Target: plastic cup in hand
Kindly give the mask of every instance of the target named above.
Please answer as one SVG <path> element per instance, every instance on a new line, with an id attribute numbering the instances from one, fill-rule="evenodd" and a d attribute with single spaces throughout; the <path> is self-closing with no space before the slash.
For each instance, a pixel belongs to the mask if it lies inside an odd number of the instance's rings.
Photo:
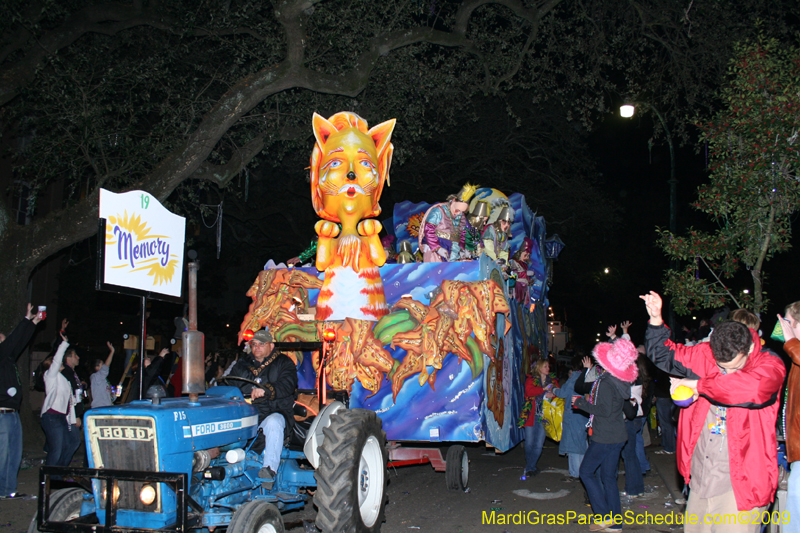
<path id="1" fill-rule="evenodd" d="M 43 321 L 46 317 L 46 306 L 38 306 L 38 318 Z"/>
<path id="2" fill-rule="evenodd" d="M 770 336 L 773 339 L 780 342 L 786 342 L 783 334 L 783 330 L 780 319 L 776 324 Z"/>

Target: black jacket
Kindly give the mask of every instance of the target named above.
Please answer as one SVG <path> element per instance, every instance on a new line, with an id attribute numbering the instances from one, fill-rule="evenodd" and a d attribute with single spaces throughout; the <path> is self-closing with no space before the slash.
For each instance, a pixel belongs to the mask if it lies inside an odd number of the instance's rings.
<path id="1" fill-rule="evenodd" d="M 285 437 L 290 436 L 294 423 L 293 409 L 298 382 L 296 365 L 287 355 L 274 351 L 265 358 L 264 363 L 258 363 L 251 354 L 247 354 L 234 365 L 229 375 L 259 381 L 266 388 L 265 395 L 266 400 L 252 404 L 257 408 L 260 422 L 272 413 L 281 413 L 286 420 L 285 431 Z M 252 384 L 231 380 L 230 384 L 239 387 L 243 394 L 249 394 L 253 388 Z"/>
<path id="2" fill-rule="evenodd" d="M 164 362 L 164 358 L 157 355 L 151 359 L 151 363 L 145 368 L 142 380 L 143 389 L 142 399 L 146 399 L 146 395 L 149 388 L 153 385 L 159 382 L 163 385 L 163 380 L 159 381 L 159 375 Z M 133 377 L 133 381 L 131 385 L 131 389 L 128 398 L 128 402 L 132 401 L 139 400 L 139 372 L 136 372 Z"/>
<path id="3" fill-rule="evenodd" d="M 29 342 L 35 330 L 35 324 L 26 318 L 22 320 L 0 345 L 0 407 L 16 409 L 20 409 L 22 398 L 22 389 L 16 362 Z"/>
<path id="4" fill-rule="evenodd" d="M 598 379 L 596 395 L 594 404 L 590 403 L 583 398 L 578 398 L 575 403 L 576 407 L 594 416 L 592 423 L 592 434 L 591 439 L 599 443 L 613 444 L 627 441 L 627 430 L 625 424 L 624 409 L 630 409 L 631 384 L 622 381 L 605 371 Z"/>
<path id="5" fill-rule="evenodd" d="M 85 408 L 83 402 L 84 396 L 86 391 L 76 370 L 65 364 L 61 372 L 70 384 L 74 398 L 79 390 L 80 392 L 79 396 L 80 400 L 75 406 L 75 414 L 78 419 L 82 419 L 85 412 Z"/>

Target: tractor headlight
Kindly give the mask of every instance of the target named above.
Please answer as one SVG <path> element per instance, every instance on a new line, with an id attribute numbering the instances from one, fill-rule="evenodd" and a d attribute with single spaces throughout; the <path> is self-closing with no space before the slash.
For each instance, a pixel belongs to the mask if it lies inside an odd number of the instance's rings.
<path id="1" fill-rule="evenodd" d="M 143 486 L 140 491 L 139 498 L 142 503 L 147 506 L 151 505 L 155 501 L 156 495 L 156 491 L 153 486 L 148 484 Z"/>
<path id="2" fill-rule="evenodd" d="M 117 484 L 113 483 L 112 496 L 112 501 L 115 505 L 118 503 L 120 496 L 120 490 Z M 107 493 L 105 483 L 103 481 L 101 497 L 102 506 L 105 506 L 106 497 Z"/>

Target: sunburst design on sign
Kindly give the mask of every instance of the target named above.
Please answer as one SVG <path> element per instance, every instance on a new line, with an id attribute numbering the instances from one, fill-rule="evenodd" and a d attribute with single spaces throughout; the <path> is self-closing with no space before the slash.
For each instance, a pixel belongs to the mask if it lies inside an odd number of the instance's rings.
<path id="1" fill-rule="evenodd" d="M 151 229 L 139 214 L 134 213 L 129 215 L 126 209 L 123 215 L 111 216 L 107 218 L 107 226 L 105 240 L 108 247 L 119 243 L 114 231 L 116 227 L 120 232 L 125 231 L 128 235 L 136 235 L 136 247 L 148 240 L 157 239 L 169 239 L 168 235 L 150 235 Z M 178 262 L 176 255 L 172 254 L 166 265 L 162 265 L 158 257 L 143 260 L 138 262 L 139 266 L 132 268 L 129 272 L 146 271 L 146 275 L 152 277 L 154 286 L 170 282 L 174 276 Z M 116 269 L 129 267 L 127 263 L 111 267 Z"/>
<path id="2" fill-rule="evenodd" d="M 126 209 L 122 217 L 118 216 L 111 216 L 107 218 L 106 245 L 116 244 L 116 238 L 112 233 L 108 231 L 109 225 L 116 225 L 125 230 L 136 235 L 139 241 L 146 239 L 159 238 L 169 238 L 165 235 L 149 235 L 150 229 L 142 219 L 141 215 L 134 214 L 129 216 Z"/>
<path id="3" fill-rule="evenodd" d="M 153 285 L 159 285 L 171 281 L 175 271 L 178 261 L 177 259 L 171 259 L 166 266 L 162 266 L 157 258 L 152 260 L 150 264 L 132 270 L 132 272 L 143 270 L 148 270 L 147 275 L 154 278 Z"/>

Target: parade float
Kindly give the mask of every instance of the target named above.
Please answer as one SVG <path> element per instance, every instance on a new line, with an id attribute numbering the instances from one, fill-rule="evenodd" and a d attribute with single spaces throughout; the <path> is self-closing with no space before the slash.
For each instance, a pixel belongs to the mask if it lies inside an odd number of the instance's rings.
<path id="1" fill-rule="evenodd" d="M 364 119 L 344 111 L 327 119 L 315 114 L 313 122 L 316 143 L 311 159 L 311 201 L 318 216 L 315 266 L 265 268 L 246 294 L 253 299 L 239 331 L 240 344 L 265 327 L 273 333 L 277 349 L 287 350 L 297 365 L 300 387 L 306 395 L 294 403 L 295 429 L 281 451 L 279 467 L 268 479 L 262 475 L 263 459 L 257 444 L 259 412 L 238 386 L 243 382 L 275 394 L 270 382 L 229 375 L 221 385 L 205 389 L 203 334 L 197 330 L 197 262 L 189 263 L 189 329 L 182 333 L 183 398 L 169 398 L 160 383 L 147 388 L 146 399 L 88 410 L 82 422 L 89 468 L 42 466 L 37 509 L 29 527 L 30 532 L 171 531 L 285 532 L 282 513 L 303 508 L 312 498 L 318 511 L 315 525 L 324 533 L 379 532 L 385 517 L 387 465 L 428 463 L 445 474 L 448 489 L 468 491 L 469 462 L 463 442 L 484 442 L 502 452 L 518 443 L 522 435 L 516 424 L 522 407 L 525 369 L 545 353 L 547 289 L 551 260 L 563 244 L 555 238 L 545 241 L 544 219 L 533 215 L 521 195 L 468 186 L 438 205 L 398 203 L 385 230 L 398 241 L 399 262 L 387 265 L 378 200 L 389 179 L 394 119 L 370 128 Z M 151 235 L 139 218 L 118 207 L 110 194 L 101 196 L 101 263 L 130 275 L 145 272 L 158 281 L 174 274 L 167 234 Z M 133 292 L 142 298 L 143 336 L 147 296 L 174 297 L 179 288 L 163 294 L 152 289 L 156 283 L 116 276 L 115 271 L 98 279 L 98 289 Z M 143 266 L 134 263 L 143 250 L 163 256 Z M 135 208 L 149 209 L 150 196 L 137 190 Z M 58 490 L 50 482 L 57 479 L 75 479 L 74 486 Z M 445 458 L 439 447 L 421 442 L 451 442 Z M 467 211 L 476 217 L 476 226 L 466 226 Z M 413 261 L 420 251 L 430 262 Z M 475 227 L 494 221 L 482 234 Z M 508 252 L 523 250 L 518 262 Z"/>
<path id="2" fill-rule="evenodd" d="M 321 219 L 314 227 L 318 236 L 315 264 L 292 268 L 269 262 L 246 294 L 253 300 L 239 330 L 239 342 L 247 341 L 255 330 L 269 328 L 278 343 L 322 342 L 322 350 L 290 353 L 298 365 L 299 389 L 316 389 L 322 402 L 338 393 L 347 398 L 350 408 L 370 409 L 380 417 L 389 442 L 484 442 L 502 452 L 514 447 L 523 437 L 516 423 L 522 407 L 524 376 L 530 362 L 547 354 L 546 312 L 549 269 L 557 250 L 547 252 L 545 218 L 534 215 L 521 194 L 507 195 L 494 189 L 478 188 L 471 196 L 472 205 L 483 200 L 490 210 L 488 223 L 498 216 L 496 206 L 509 205 L 516 214 L 511 228 L 510 251 L 518 250 L 526 237 L 531 251 L 527 266 L 527 288 L 514 290 L 496 262 L 484 255 L 472 260 L 430 263 L 416 262 L 386 264 L 386 253 L 379 237 L 382 229 L 394 237 L 394 247 L 409 257 L 416 255 L 423 220 L 432 204 L 404 202 L 395 205 L 392 218 L 379 223 L 381 191 L 389 184 L 394 119 L 369 128 L 364 118 L 345 111 L 326 119 L 314 114 L 315 143 L 310 165 L 312 205 Z M 394 461 L 404 459 L 399 446 L 394 444 Z"/>

